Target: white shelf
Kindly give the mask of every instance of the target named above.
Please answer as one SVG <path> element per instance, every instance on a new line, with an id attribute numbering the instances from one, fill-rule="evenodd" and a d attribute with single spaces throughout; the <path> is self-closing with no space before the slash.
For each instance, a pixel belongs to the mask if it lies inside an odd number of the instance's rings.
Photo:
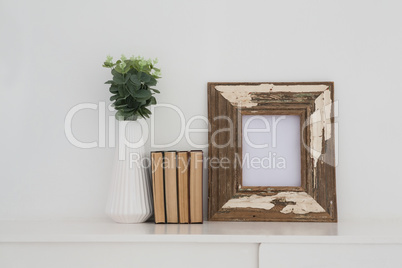
<path id="1" fill-rule="evenodd" d="M 186 225 L 182 224 L 155 224 L 151 223 L 135 224 L 119 224 L 107 220 L 103 221 L 0 221 L 0 243 L 29 242 L 160 242 L 219 243 L 318 243 L 341 244 L 402 244 L 402 226 L 401 222 L 389 223 L 352 222 L 330 223 L 263 223 L 255 222 L 251 223 L 235 222 L 205 222 L 201 224 Z"/>

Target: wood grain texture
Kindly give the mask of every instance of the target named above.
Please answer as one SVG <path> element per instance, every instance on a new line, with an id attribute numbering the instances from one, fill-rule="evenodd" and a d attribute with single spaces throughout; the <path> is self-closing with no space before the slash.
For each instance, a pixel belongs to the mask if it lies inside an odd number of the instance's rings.
<path id="1" fill-rule="evenodd" d="M 189 161 L 188 152 L 177 152 L 177 170 L 178 192 L 178 196 L 179 218 L 179 223 L 190 223 L 189 214 L 189 167 Z"/>
<path id="2" fill-rule="evenodd" d="M 203 164 L 203 151 L 190 151 L 190 174 L 189 185 L 190 207 L 190 223 L 203 223 L 203 213 L 202 209 L 203 205 L 202 198 L 203 194 L 202 193 Z"/>
<path id="3" fill-rule="evenodd" d="M 178 211 L 177 178 L 176 153 L 177 152 L 169 152 L 164 152 L 164 161 L 165 183 L 165 191 L 166 213 L 166 218 L 167 223 L 178 223 Z"/>
<path id="4" fill-rule="evenodd" d="M 335 180 L 335 149 L 333 107 L 334 91 L 333 82 L 291 83 L 208 83 L 208 118 L 211 125 L 211 130 L 209 134 L 208 169 L 208 219 L 219 221 L 324 221 L 333 222 L 337 221 L 337 214 Z M 242 187 L 242 139 L 241 118 L 242 114 L 253 115 L 299 115 L 301 119 L 301 179 L 301 187 Z M 249 203 L 251 198 L 257 200 L 269 200 L 269 209 L 254 208 L 250 207 L 257 205 Z M 315 206 L 311 213 L 307 208 L 303 209 L 301 203 L 311 197 Z M 222 167 L 227 161 L 231 164 L 226 167 Z M 294 196 L 300 197 L 295 201 Z"/>
<path id="5" fill-rule="evenodd" d="M 154 213 L 154 217 L 155 223 L 165 223 L 166 219 L 165 214 L 165 204 L 164 187 L 163 154 L 162 152 L 151 152 L 152 170 L 152 179 L 153 191 Z"/>

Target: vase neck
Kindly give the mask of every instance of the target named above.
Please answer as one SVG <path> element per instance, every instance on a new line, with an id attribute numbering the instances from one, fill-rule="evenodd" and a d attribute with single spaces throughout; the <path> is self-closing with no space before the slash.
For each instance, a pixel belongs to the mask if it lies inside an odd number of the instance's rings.
<path id="1" fill-rule="evenodd" d="M 146 140 L 148 133 L 148 126 L 145 121 L 145 120 L 142 119 L 144 121 L 139 121 L 140 119 L 139 120 L 133 121 L 119 121 L 119 136 L 120 142 L 122 138 L 131 143 L 137 143 L 137 142 Z"/>

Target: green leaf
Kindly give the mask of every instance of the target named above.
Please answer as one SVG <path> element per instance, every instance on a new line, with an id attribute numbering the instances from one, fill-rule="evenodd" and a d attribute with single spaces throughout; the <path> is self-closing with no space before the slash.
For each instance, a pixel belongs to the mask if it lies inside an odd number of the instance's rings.
<path id="1" fill-rule="evenodd" d="M 156 93 L 160 93 L 160 91 L 156 89 L 152 88 L 148 88 L 151 90 L 155 92 Z"/>
<path id="2" fill-rule="evenodd" d="M 130 94 L 130 96 L 126 98 L 126 101 L 128 105 L 128 107 L 134 108 L 136 107 L 135 104 L 136 102 L 132 96 Z"/>
<path id="3" fill-rule="evenodd" d="M 127 107 L 127 104 L 124 104 L 120 105 L 112 105 L 114 106 L 116 110 L 121 110 L 123 108 Z"/>
<path id="4" fill-rule="evenodd" d="M 144 107 L 143 106 L 142 111 L 143 113 L 148 115 L 151 114 L 151 111 L 148 109 Z"/>
<path id="5" fill-rule="evenodd" d="M 124 115 L 122 111 L 117 111 L 115 115 L 115 118 L 120 121 L 123 120 L 124 120 Z"/>
<path id="6" fill-rule="evenodd" d="M 118 86 L 114 85 L 112 85 L 109 87 L 109 91 L 113 94 L 114 94 L 118 92 Z"/>
<path id="7" fill-rule="evenodd" d="M 141 109 L 140 108 L 137 112 L 144 118 L 147 118 L 145 117 L 149 118 L 149 116 L 144 113 L 143 113 Z"/>
<path id="8" fill-rule="evenodd" d="M 123 107 L 127 106 L 127 104 L 125 100 L 126 99 L 119 98 L 121 99 L 116 100 L 113 104 L 115 106 L 119 106 L 126 105 Z"/>
<path id="9" fill-rule="evenodd" d="M 125 83 L 124 76 L 113 69 L 112 72 L 112 74 L 114 70 L 113 78 L 113 82 L 117 84 L 123 84 Z"/>
<path id="10" fill-rule="evenodd" d="M 112 69 L 111 72 L 113 76 L 120 75 L 122 75 L 114 69 Z"/>
<path id="11" fill-rule="evenodd" d="M 145 83 L 149 86 L 155 86 L 157 83 L 157 81 L 154 77 L 150 76 L 148 77 L 150 77 L 148 82 Z"/>
<path id="12" fill-rule="evenodd" d="M 113 67 L 113 63 L 109 62 L 104 62 L 103 67 L 109 68 Z"/>
<path id="13" fill-rule="evenodd" d="M 123 85 L 124 92 L 124 96 L 126 99 L 129 95 L 130 97 L 130 92 L 128 86 L 127 85 Z"/>
<path id="14" fill-rule="evenodd" d="M 151 76 L 144 72 L 138 72 L 137 76 L 139 80 L 145 83 L 149 82 L 151 77 Z"/>
<path id="15" fill-rule="evenodd" d="M 144 100 L 145 100 L 151 97 L 152 95 L 152 93 L 148 90 L 142 90 L 144 89 L 137 91 L 133 97 L 137 99 Z"/>
<path id="16" fill-rule="evenodd" d="M 136 92 L 140 89 L 140 87 L 132 83 L 127 83 L 127 87 L 129 92 L 131 96 L 135 97 Z"/>
<path id="17" fill-rule="evenodd" d="M 129 69 L 127 73 L 131 74 L 132 75 L 136 74 L 135 75 L 137 74 L 137 70 L 134 68 L 132 66 L 132 63 L 130 63 L 130 67 L 132 67 L 132 68 Z"/>
<path id="18" fill-rule="evenodd" d="M 125 112 L 123 113 L 131 113 L 135 111 L 137 109 L 133 108 L 127 108 L 129 107 L 121 109 Z"/>
<path id="19" fill-rule="evenodd" d="M 125 83 L 127 83 L 131 76 L 132 75 L 127 73 L 124 78 Z"/>
<path id="20" fill-rule="evenodd" d="M 138 86 L 142 85 L 141 84 L 141 82 L 136 75 L 131 75 L 130 77 L 130 81 L 134 84 Z"/>
<path id="21" fill-rule="evenodd" d="M 118 95 L 114 95 L 110 97 L 110 101 L 113 101 L 118 99 L 119 98 L 121 97 Z"/>
<path id="22" fill-rule="evenodd" d="M 124 73 L 129 73 L 129 72 L 132 68 L 130 60 L 127 60 L 125 61 L 126 65 L 124 69 Z"/>
<path id="23" fill-rule="evenodd" d="M 147 117 L 151 114 L 150 110 L 148 106 L 153 105 L 157 103 L 156 98 L 152 95 L 161 91 L 150 87 L 157 85 L 160 74 L 160 69 L 155 66 L 158 63 L 155 61 L 147 60 L 142 57 L 130 57 L 130 59 L 123 58 L 113 63 L 110 57 L 105 61 L 104 66 L 111 68 L 113 79 L 108 81 L 104 84 L 110 84 L 109 91 L 112 93 L 110 99 L 117 111 L 115 116 L 119 119 L 128 120 L 135 120 L 138 116 Z"/>
<path id="24" fill-rule="evenodd" d="M 126 119 L 131 117 L 133 116 L 133 112 L 125 112 L 122 110 L 120 110 L 116 112 L 115 116 L 117 120 L 126 120 Z"/>
<path id="25" fill-rule="evenodd" d="M 123 74 L 124 72 L 124 68 L 121 67 L 121 64 L 117 64 L 116 62 L 116 65 L 113 70 L 116 70 L 114 71 L 120 74 Z"/>
<path id="26" fill-rule="evenodd" d="M 124 97 L 125 95 L 125 93 L 123 85 L 119 85 L 118 87 L 118 91 L 121 97 Z"/>
<path id="27" fill-rule="evenodd" d="M 145 105 L 143 106 L 145 107 L 156 104 L 156 100 L 155 97 L 152 96 L 152 97 L 147 100 L 146 101 Z"/>

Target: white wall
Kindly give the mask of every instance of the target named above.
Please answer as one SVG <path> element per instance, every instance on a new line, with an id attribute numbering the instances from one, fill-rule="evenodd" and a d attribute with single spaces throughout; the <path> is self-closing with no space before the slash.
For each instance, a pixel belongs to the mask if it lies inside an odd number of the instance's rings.
<path id="1" fill-rule="evenodd" d="M 157 88 L 164 92 L 158 96 L 159 102 L 177 105 L 189 119 L 193 115 L 207 115 L 206 83 L 210 81 L 335 81 L 336 97 L 339 102 L 339 165 L 337 169 L 337 188 L 340 220 L 363 218 L 372 219 L 402 219 L 400 205 L 402 201 L 401 158 L 400 154 L 402 131 L 400 112 L 402 57 L 401 5 L 399 1 L 157 1 L 55 1 L 1 0 L 0 5 L 0 75 L 0 118 L 1 122 L 0 147 L 0 219 L 35 219 L 102 218 L 112 165 L 113 148 L 79 149 L 70 144 L 64 135 L 64 119 L 70 108 L 82 102 L 98 103 L 109 99 L 108 87 L 102 83 L 110 78 L 109 71 L 101 66 L 106 55 L 133 54 L 159 58 L 163 76 Z M 97 140 L 97 111 L 80 112 L 73 120 L 74 134 L 83 141 Z M 178 132 L 178 119 L 174 113 L 156 113 L 155 118 L 158 132 L 156 141 L 160 143 L 171 140 Z M 189 149 L 188 143 L 184 139 L 173 149 Z M 208 137 L 204 134 L 197 139 L 205 143 Z"/>

